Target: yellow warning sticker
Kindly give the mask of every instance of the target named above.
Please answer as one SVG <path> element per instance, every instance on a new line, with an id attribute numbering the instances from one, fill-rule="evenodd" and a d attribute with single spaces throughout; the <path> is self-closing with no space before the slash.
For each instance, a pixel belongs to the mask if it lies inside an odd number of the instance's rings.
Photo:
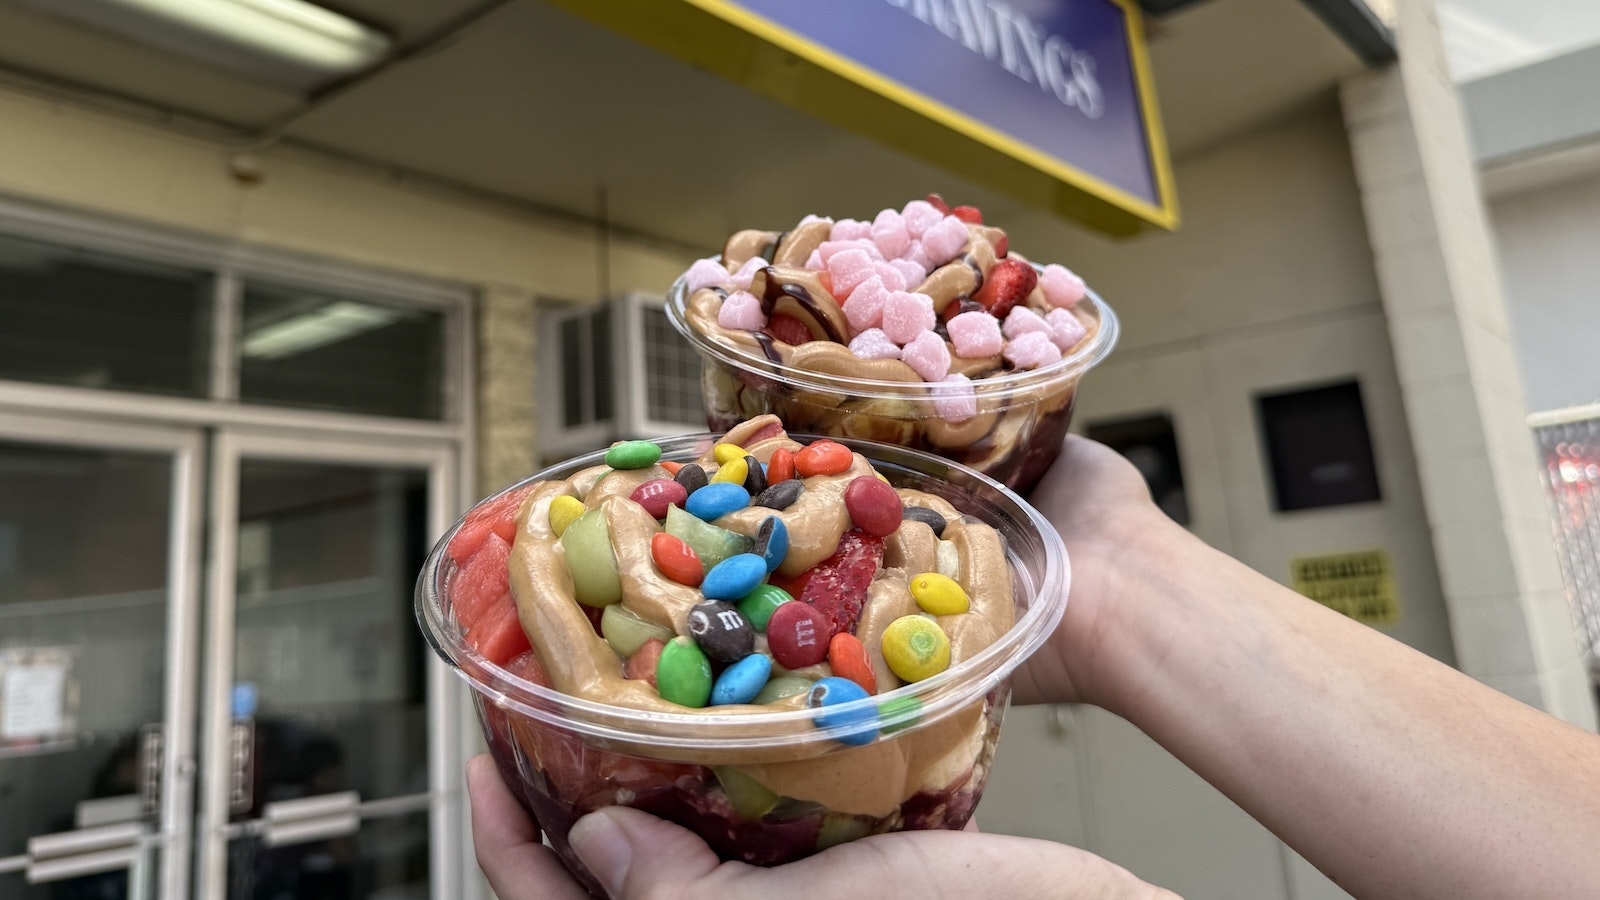
<path id="1" fill-rule="evenodd" d="M 1290 562 L 1292 588 L 1301 594 L 1343 614 L 1369 625 L 1393 624 L 1399 617 L 1399 600 L 1388 555 L 1380 549 L 1347 553 L 1297 558 Z"/>

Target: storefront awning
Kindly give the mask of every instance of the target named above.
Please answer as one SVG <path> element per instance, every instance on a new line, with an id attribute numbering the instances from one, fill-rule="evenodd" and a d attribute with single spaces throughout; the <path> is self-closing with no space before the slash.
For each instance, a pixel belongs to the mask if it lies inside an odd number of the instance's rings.
<path id="1" fill-rule="evenodd" d="M 1010 4 L 989 0 L 771 0 L 554 0 L 559 7 L 822 119 L 1109 234 L 1130 234 L 1148 226 L 1173 229 L 1178 223 L 1177 201 L 1137 9 L 1131 0 L 1048 0 Z M 715 110 L 705 112 L 723 141 L 748 141 L 751 153 L 788 135 L 738 134 L 738 123 L 718 121 Z"/>

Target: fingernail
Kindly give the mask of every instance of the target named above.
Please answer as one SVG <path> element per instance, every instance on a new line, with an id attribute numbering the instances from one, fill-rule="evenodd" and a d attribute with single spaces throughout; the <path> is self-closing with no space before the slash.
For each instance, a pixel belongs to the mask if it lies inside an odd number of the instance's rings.
<path id="1" fill-rule="evenodd" d="M 603 810 L 580 818 L 569 831 L 569 841 L 575 853 L 612 897 L 618 897 L 625 883 L 632 856 L 632 848 L 622 828 Z"/>

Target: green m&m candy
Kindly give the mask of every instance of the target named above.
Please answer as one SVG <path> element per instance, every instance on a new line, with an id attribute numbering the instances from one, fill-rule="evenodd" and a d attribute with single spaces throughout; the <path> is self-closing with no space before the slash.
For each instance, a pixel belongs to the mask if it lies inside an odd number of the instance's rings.
<path id="1" fill-rule="evenodd" d="M 703 708 L 708 704 L 713 684 L 712 670 L 709 660 L 692 638 L 680 634 L 665 644 L 657 663 L 656 674 L 657 689 L 662 698 L 686 707 Z"/>

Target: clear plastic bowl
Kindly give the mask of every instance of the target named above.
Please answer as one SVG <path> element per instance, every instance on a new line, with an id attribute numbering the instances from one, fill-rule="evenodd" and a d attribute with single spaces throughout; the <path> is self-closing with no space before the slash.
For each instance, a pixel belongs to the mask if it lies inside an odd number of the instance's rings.
<path id="1" fill-rule="evenodd" d="M 418 580 L 415 603 L 422 632 L 437 654 L 471 685 L 484 737 L 502 776 L 576 876 L 598 894 L 598 887 L 570 850 L 566 833 L 581 815 L 612 804 L 638 808 L 691 828 L 723 857 L 767 866 L 784 863 L 868 834 L 909 829 L 961 829 L 970 817 L 986 782 L 1015 668 L 1041 645 L 1059 622 L 1068 596 L 1069 566 L 1065 550 L 1053 527 L 1019 496 L 986 476 L 931 454 L 861 441 L 843 441 L 867 457 L 892 484 L 941 496 L 961 512 L 994 526 L 1002 534 L 1012 578 L 1016 618 L 1013 628 L 985 650 L 933 677 L 847 705 L 829 707 L 844 723 L 821 727 L 813 709 L 730 715 L 664 714 L 594 702 L 532 682 L 513 660 L 506 668 L 491 663 L 467 645 L 452 613 L 450 583 L 457 564 L 443 551 L 456 529 L 444 535 L 431 553 Z M 776 795 L 750 775 L 792 783 L 821 778 L 832 796 L 860 795 L 859 809 L 834 809 L 804 797 Z M 704 434 L 661 440 L 665 460 L 689 461 L 706 453 L 718 435 Z M 603 463 L 601 451 L 550 467 L 522 481 L 564 480 L 581 469 Z M 855 710 L 877 723 L 881 731 L 870 743 L 852 746 L 835 739 L 861 729 Z"/>
<path id="2" fill-rule="evenodd" d="M 959 423 L 944 422 L 934 406 L 935 383 L 876 380 L 808 370 L 782 363 L 692 322 L 684 278 L 673 283 L 665 304 L 669 320 L 702 357 L 702 394 L 709 430 L 722 431 L 763 412 L 777 414 L 793 431 L 890 443 L 931 452 L 973 468 L 1026 495 L 1057 456 L 1070 425 L 1078 384 L 1083 375 L 1111 352 L 1119 333 L 1119 321 L 1110 307 L 1091 290 L 1076 308 L 1089 311 L 1097 326 L 1091 335 L 1058 362 L 1033 370 L 1016 370 L 974 381 L 979 413 L 974 419 Z"/>

